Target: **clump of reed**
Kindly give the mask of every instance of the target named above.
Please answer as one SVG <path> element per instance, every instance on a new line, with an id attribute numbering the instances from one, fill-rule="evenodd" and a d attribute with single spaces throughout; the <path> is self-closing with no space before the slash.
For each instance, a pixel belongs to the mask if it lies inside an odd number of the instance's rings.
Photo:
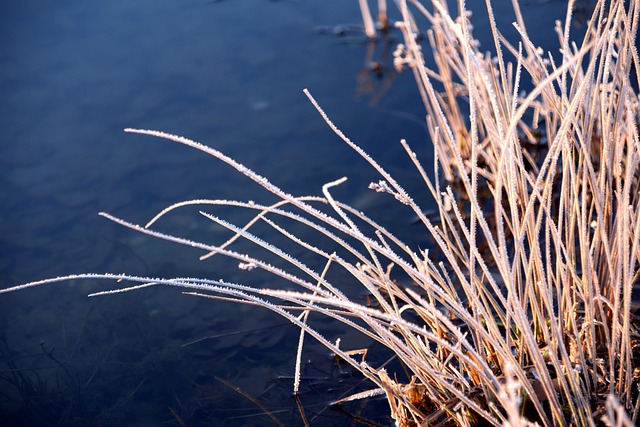
<path id="1" fill-rule="evenodd" d="M 306 335 L 312 336 L 359 371 L 374 384 L 368 395 L 385 393 L 396 425 L 601 425 L 632 426 L 638 422 L 640 370 L 639 325 L 631 310 L 633 282 L 637 280 L 640 256 L 640 144 L 638 126 L 638 61 L 635 41 L 640 6 L 636 0 L 598 1 L 582 43 L 574 44 L 570 38 L 571 0 L 565 23 L 556 27 L 562 49 L 559 57 L 538 48 L 531 42 L 517 4 L 513 1 L 520 39 L 516 45 L 504 39 L 495 26 L 490 2 L 486 2 L 496 50 L 493 55 L 481 52 L 471 33 L 470 17 L 461 4 L 458 18 L 453 17 L 445 4 L 434 0 L 430 11 L 417 0 L 398 2 L 403 19 L 396 24 L 405 39 L 396 52 L 396 67 L 412 69 L 427 110 L 427 121 L 436 156 L 433 180 L 405 140 L 401 144 L 437 205 L 438 221 L 432 220 L 390 174 L 343 134 L 330 120 L 308 91 L 304 91 L 332 130 L 381 175 L 370 187 L 410 209 L 433 239 L 441 258 L 413 249 L 367 215 L 333 198 L 332 189 L 345 178 L 324 185 L 321 196 L 294 196 L 215 149 L 182 137 L 151 130 L 126 129 L 130 132 L 151 135 L 187 145 L 223 161 L 280 199 L 274 204 L 224 200 L 190 200 L 167 207 L 143 227 L 107 214 L 101 215 L 138 232 L 206 251 L 202 259 L 218 253 L 237 260 L 241 269 L 262 269 L 292 284 L 290 289 L 267 289 L 216 280 L 183 277 L 158 279 L 120 275 L 91 274 L 50 279 L 18 286 L 1 292 L 76 278 L 103 278 L 133 282 L 131 286 L 96 294 L 120 292 L 158 284 L 184 288 L 186 294 L 232 300 L 268 308 L 301 327 L 300 346 Z M 371 366 L 314 329 L 306 317 L 312 312 L 333 318 L 389 348 L 410 374 L 407 381 L 379 366 Z M 203 216 L 232 232 L 233 237 L 221 244 L 204 243 L 154 231 L 154 224 L 177 208 L 199 205 Z M 252 232 L 257 223 L 265 224 L 326 266 L 318 272 Z M 375 304 L 359 303 L 328 279 L 328 270 L 337 270 L 367 290 Z M 283 268 L 231 248 L 238 237 L 256 244 L 287 265 Z M 211 213 L 218 206 L 235 206 L 256 212 L 248 223 L 234 224 Z M 436 68 L 429 68 L 417 39 L 418 15 L 429 20 L 427 36 Z M 542 143 L 546 139 L 546 156 L 537 162 L 526 147 L 528 142 Z M 283 220 L 308 228 L 309 237 L 282 225 Z M 526 95 L 519 92 L 523 79 L 531 79 L 534 89 Z M 334 246 L 315 246 L 313 237 L 319 234 Z M 407 278 L 405 286 L 393 279 L 398 276 Z M 488 201 L 478 199 L 481 192 L 488 193 Z"/>

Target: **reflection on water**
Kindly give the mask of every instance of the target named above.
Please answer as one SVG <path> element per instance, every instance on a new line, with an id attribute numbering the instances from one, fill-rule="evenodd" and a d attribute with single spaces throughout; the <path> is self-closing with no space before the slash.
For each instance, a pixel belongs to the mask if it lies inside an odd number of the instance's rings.
<path id="1" fill-rule="evenodd" d="M 361 17 L 355 1 L 292 2 L 259 0 L 211 2 L 172 0 L 54 1 L 30 0 L 6 3 L 0 16 L 0 145 L 0 287 L 76 272 L 123 272 L 155 276 L 184 275 L 245 281 L 225 260 L 196 261 L 200 253 L 142 237 L 96 216 L 103 211 L 143 223 L 166 205 L 188 198 L 265 199 L 262 191 L 214 160 L 171 143 L 122 133 L 124 127 L 152 128 L 180 134 L 215 146 L 294 194 L 320 194 L 320 185 L 348 173 L 350 179 L 335 195 L 383 221 L 402 225 L 393 231 L 414 245 L 425 238 L 410 226 L 411 215 L 364 188 L 376 175 L 332 134 L 303 96 L 302 89 L 308 87 L 337 125 L 381 163 L 428 209 L 428 197 L 409 171 L 398 139 L 406 137 L 427 164 L 431 163 L 421 104 L 410 73 L 395 74 L 388 63 L 394 42 L 366 46 L 359 37 L 316 30 L 357 24 Z M 256 399 L 286 425 L 301 425 L 301 416 L 290 390 L 298 331 L 264 310 L 183 296 L 172 289 L 152 289 L 104 298 L 87 299 L 85 294 L 108 284 L 88 281 L 25 291 L 0 297 L 0 417 L 17 425 L 179 425 L 178 418 L 188 425 L 263 425 L 271 422 L 262 409 L 215 377 L 231 382 Z M 310 341 L 301 398 L 311 425 L 350 425 L 352 419 L 326 407 L 326 403 L 367 386 Z M 551 37 L 552 20 L 561 17 L 561 1 L 528 6 L 534 35 L 540 27 Z M 217 241 L 219 230 L 206 229 L 191 211 L 175 213 L 172 224 L 185 235 L 209 233 Z M 345 409 L 388 425 L 383 404 L 357 403 Z M 371 344 L 326 322 L 323 332 L 353 349 Z M 487 28 L 480 15 L 476 28 L 488 49 Z M 509 38 L 511 16 L 497 16 Z"/>

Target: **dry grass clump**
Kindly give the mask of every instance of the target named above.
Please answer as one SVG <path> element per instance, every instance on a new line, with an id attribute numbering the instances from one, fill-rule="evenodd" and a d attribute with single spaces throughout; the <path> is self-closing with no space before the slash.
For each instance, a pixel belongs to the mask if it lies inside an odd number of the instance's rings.
<path id="1" fill-rule="evenodd" d="M 334 199 L 330 190 L 345 179 L 324 185 L 322 197 L 290 195 L 261 176 L 214 149 L 182 137 L 149 130 L 126 130 L 168 139 L 198 149 L 225 162 L 281 199 L 267 206 L 249 201 L 191 200 L 168 207 L 142 227 L 103 213 L 105 217 L 142 233 L 204 250 L 207 255 L 220 254 L 236 259 L 244 269 L 263 269 L 295 285 L 293 290 L 257 288 L 218 280 L 187 278 L 155 279 L 117 275 L 73 276 L 121 279 L 140 284 L 107 293 L 158 284 L 182 287 L 189 294 L 255 304 L 277 312 L 301 328 L 301 345 L 305 334 L 313 336 L 376 384 L 370 394 L 385 393 L 397 425 L 595 425 L 631 426 L 638 422 L 640 366 L 639 324 L 631 312 L 633 282 L 639 271 L 640 249 L 640 141 L 638 135 L 638 80 L 638 61 L 635 43 L 639 12 L 637 0 L 598 2 L 583 41 L 578 46 L 569 40 L 571 0 L 565 25 L 556 27 L 562 48 L 559 58 L 532 45 L 517 5 L 514 1 L 521 41 L 509 44 L 492 24 L 495 54 L 482 54 L 471 34 L 470 17 L 463 9 L 455 20 L 443 3 L 433 0 L 431 11 L 416 0 L 399 2 L 404 43 L 396 51 L 396 67 L 409 67 L 414 73 L 427 110 L 427 122 L 436 153 L 435 178 L 433 182 L 406 142 L 401 143 L 437 204 L 440 220 L 433 222 L 389 173 L 334 126 L 310 94 L 304 91 L 331 128 L 381 175 L 369 188 L 389 195 L 415 213 L 442 255 L 437 261 L 426 251 L 416 251 L 361 212 Z M 311 311 L 333 318 L 389 348 L 410 373 L 410 380 L 403 383 L 395 373 L 357 359 L 330 338 L 322 337 L 306 320 Z M 203 243 L 153 231 L 152 225 L 174 209 L 197 204 L 206 218 L 230 230 L 234 237 L 222 244 Z M 318 272 L 251 232 L 256 223 L 266 224 L 326 266 Z M 327 278 L 329 270 L 337 270 L 365 288 L 375 303 L 367 305 L 354 301 Z M 288 267 L 282 268 L 230 248 L 239 237 L 267 250 Z M 218 205 L 242 207 L 256 212 L 250 223 L 236 225 L 211 214 Z M 431 26 L 427 34 L 437 69 L 428 69 L 415 29 L 419 27 L 414 17 L 425 16 Z M 546 138 L 546 154 L 541 162 L 533 159 L 524 141 L 541 143 Z M 519 85 L 527 77 L 536 87 L 530 94 L 520 94 Z M 309 235 L 294 234 L 282 221 L 307 227 Z M 69 279 L 65 277 L 30 283 L 9 290 Z M 317 234 L 332 245 L 314 245 Z M 393 278 L 408 278 L 411 285 L 401 286 Z M 456 186 L 447 186 L 440 180 L 440 167 L 445 178 Z M 478 198 L 482 191 L 488 193 L 489 203 Z M 491 6 L 487 1 L 490 22 L 494 22 Z"/>

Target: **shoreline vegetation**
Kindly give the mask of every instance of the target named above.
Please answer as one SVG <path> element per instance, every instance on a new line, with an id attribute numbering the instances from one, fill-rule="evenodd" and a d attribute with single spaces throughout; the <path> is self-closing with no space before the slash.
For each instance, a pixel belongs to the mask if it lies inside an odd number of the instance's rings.
<path id="1" fill-rule="evenodd" d="M 185 294 L 255 305 L 274 311 L 301 328 L 293 393 L 297 392 L 304 338 L 312 336 L 371 381 L 371 390 L 351 398 L 386 395 L 392 417 L 398 426 L 451 425 L 635 426 L 640 418 L 640 322 L 633 310 L 633 289 L 640 271 L 640 165 L 637 34 L 640 3 L 636 0 L 597 1 L 583 40 L 571 40 L 572 0 L 563 23 L 556 24 L 561 52 L 547 52 L 531 43 L 517 0 L 513 3 L 519 40 L 505 40 L 496 26 L 490 1 L 486 6 L 493 37 L 492 53 L 481 52 L 472 34 L 473 17 L 460 5 L 455 12 L 439 1 L 399 0 L 400 21 L 387 21 L 385 1 L 379 1 L 378 30 L 367 6 L 362 8 L 368 38 L 395 27 L 404 37 L 394 53 L 394 67 L 413 71 L 426 111 L 426 122 L 435 152 L 433 170 L 423 166 L 406 141 L 400 143 L 438 208 L 437 220 L 430 217 L 386 170 L 337 128 L 308 90 L 303 91 L 329 127 L 378 172 L 380 179 L 368 187 L 412 211 L 436 245 L 433 251 L 412 248 L 364 213 L 333 198 L 332 189 L 346 181 L 346 177 L 324 185 L 321 196 L 294 196 L 217 150 L 183 137 L 152 130 L 129 129 L 125 131 L 170 140 L 204 152 L 236 169 L 280 200 L 270 206 L 243 200 L 190 200 L 167 207 L 143 227 L 103 212 L 104 217 L 142 234 L 204 250 L 203 260 L 216 254 L 235 259 L 242 270 L 261 269 L 292 284 L 286 289 L 259 288 L 218 280 L 191 278 L 154 278 L 107 274 L 86 274 L 53 278 L 3 289 L 0 293 L 75 279 L 109 279 L 119 288 L 91 295 L 104 295 L 158 285 L 183 287 Z M 308 316 L 311 312 L 331 317 L 390 349 L 409 375 L 369 365 L 363 357 L 346 350 L 349 345 L 318 334 Z M 223 244 L 194 241 L 156 231 L 153 225 L 184 206 L 197 206 L 204 217 L 229 230 L 231 237 Z M 258 222 L 303 250 L 325 267 L 317 271 L 252 232 Z M 371 303 L 356 302 L 328 278 L 337 274 L 349 278 L 368 292 Z M 254 212 L 253 220 L 238 225 L 215 215 L 217 205 L 238 207 Z M 241 238 L 269 252 L 265 259 L 234 251 L 234 242 Z M 533 158 L 530 147 L 545 147 L 542 160 Z M 533 91 L 521 93 L 522 82 L 532 83 Z"/>

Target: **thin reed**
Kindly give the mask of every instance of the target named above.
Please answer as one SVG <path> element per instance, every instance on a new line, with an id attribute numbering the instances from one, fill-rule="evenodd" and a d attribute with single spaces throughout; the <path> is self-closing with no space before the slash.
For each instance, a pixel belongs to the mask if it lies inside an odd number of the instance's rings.
<path id="1" fill-rule="evenodd" d="M 633 426 L 639 421 L 640 328 L 631 311 L 633 285 L 638 276 L 640 256 L 640 141 L 638 135 L 638 61 L 635 43 L 640 5 L 636 0 L 598 1 L 584 39 L 575 43 L 570 38 L 572 0 L 564 23 L 555 27 L 562 47 L 560 56 L 541 50 L 530 41 L 517 1 L 513 2 L 520 40 L 506 41 L 495 26 L 491 3 L 486 3 L 494 40 L 493 54 L 481 53 L 471 31 L 470 18 L 461 1 L 456 19 L 444 3 L 433 0 L 429 9 L 417 0 L 399 0 L 401 20 L 395 23 L 405 39 L 395 52 L 395 67 L 412 69 L 426 109 L 427 122 L 436 157 L 433 181 L 407 142 L 400 142 L 438 207 L 438 220 L 430 218 L 397 181 L 336 127 L 307 90 L 306 95 L 333 131 L 371 165 L 381 177 L 369 187 L 412 211 L 431 236 L 441 256 L 435 260 L 428 251 L 416 251 L 365 214 L 334 199 L 331 190 L 345 178 L 324 185 L 321 196 L 293 196 L 217 150 L 183 137 L 150 130 L 130 129 L 126 132 L 150 135 L 189 146 L 223 161 L 281 199 L 272 206 L 249 201 L 189 200 L 166 208 L 143 227 L 104 213 L 104 217 L 140 233 L 204 250 L 203 259 L 218 253 L 237 260 L 242 269 L 262 269 L 295 285 L 292 289 L 266 289 L 222 281 L 184 277 L 160 279 L 122 275 L 91 274 L 42 280 L 0 291 L 4 292 L 81 277 L 130 281 L 131 286 L 100 293 L 107 294 L 160 284 L 184 288 L 186 294 L 235 300 L 273 310 L 301 328 L 300 345 L 307 334 L 324 344 L 372 382 L 371 394 L 385 393 L 396 425 L 528 425 Z M 311 311 L 331 317 L 389 348 L 410 374 L 409 380 L 362 360 L 319 333 L 307 321 Z M 232 238 L 221 244 L 193 241 L 153 230 L 154 223 L 175 210 L 188 205 L 200 206 L 202 215 L 231 232 Z M 326 266 L 318 272 L 251 232 L 256 223 L 266 224 Z M 375 303 L 366 305 L 353 300 L 326 277 L 334 269 L 366 289 Z M 267 250 L 289 266 L 284 269 L 231 248 L 239 237 Z M 256 212 L 251 222 L 236 225 L 215 215 L 216 206 L 238 206 Z M 280 224 L 291 220 L 334 243 L 335 251 L 313 245 L 312 240 Z M 431 48 L 427 60 L 418 39 L 419 18 L 428 20 L 427 43 Z M 546 145 L 546 156 L 538 162 L 527 148 L 529 144 Z M 520 84 L 527 79 L 534 84 L 531 93 L 520 94 Z M 410 279 L 407 287 L 393 280 L 399 275 Z"/>

